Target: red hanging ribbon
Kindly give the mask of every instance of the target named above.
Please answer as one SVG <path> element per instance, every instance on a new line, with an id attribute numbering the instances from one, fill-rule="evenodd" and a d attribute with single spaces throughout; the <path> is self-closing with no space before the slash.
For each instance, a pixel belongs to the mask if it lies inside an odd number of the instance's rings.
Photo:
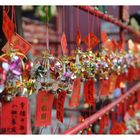
<path id="1" fill-rule="evenodd" d="M 35 126 L 47 126 L 51 124 L 52 122 L 52 116 L 51 118 L 52 109 L 53 105 L 54 95 L 52 94 L 48 91 L 44 90 L 40 90 L 38 93 L 36 101 L 36 107 L 35 122 Z"/>

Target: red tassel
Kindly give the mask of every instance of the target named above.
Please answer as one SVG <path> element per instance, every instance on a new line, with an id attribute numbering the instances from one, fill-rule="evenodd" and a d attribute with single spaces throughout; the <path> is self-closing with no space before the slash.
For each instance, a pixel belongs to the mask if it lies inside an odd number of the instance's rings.
<path id="1" fill-rule="evenodd" d="M 123 103 L 122 102 L 118 105 L 117 112 L 117 117 L 118 119 L 120 115 L 123 115 Z"/>
<path id="2" fill-rule="evenodd" d="M 103 134 L 105 126 L 105 122 L 106 124 L 105 120 L 106 122 L 105 117 L 104 115 L 100 120 L 99 124 L 100 128 L 99 130 L 99 134 Z"/>

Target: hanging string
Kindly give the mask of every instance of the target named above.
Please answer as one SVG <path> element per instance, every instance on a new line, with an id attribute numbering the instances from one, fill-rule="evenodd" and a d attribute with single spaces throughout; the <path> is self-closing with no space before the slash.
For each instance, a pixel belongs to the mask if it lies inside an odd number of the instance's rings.
<path id="1" fill-rule="evenodd" d="M 96 16 L 97 25 L 97 29 L 99 36 L 100 39 L 100 22 L 98 17 Z M 98 46 L 99 48 L 97 49 L 100 49 L 100 43 Z"/>
<path id="2" fill-rule="evenodd" d="M 90 24 L 89 21 L 90 23 L 89 14 L 89 9 L 88 11 L 88 32 L 89 34 L 89 30 L 90 26 L 89 28 Z"/>
<path id="3" fill-rule="evenodd" d="M 90 20 L 89 13 L 89 9 L 88 12 L 88 35 L 90 31 Z M 89 37 L 88 40 L 88 44 L 90 48 L 90 36 L 87 37 Z"/>
<path id="4" fill-rule="evenodd" d="M 71 26 L 70 27 L 70 42 L 74 43 L 73 42 L 73 39 L 74 41 L 73 36 L 73 12 L 72 13 L 70 17 Z M 69 53 L 71 56 L 70 52 L 71 54 L 71 50 L 73 45 L 74 44 L 70 44 L 71 47 Z M 73 6 L 72 8 L 71 6 L 71 10 L 73 11 Z"/>
<path id="5" fill-rule="evenodd" d="M 46 35 L 46 41 L 47 51 L 49 51 L 50 53 L 49 46 L 49 19 L 48 12 L 48 8 L 46 8 L 47 10 L 46 9 L 47 19 L 47 28 L 46 32 L 47 30 Z"/>
<path id="6" fill-rule="evenodd" d="M 92 26 L 91 31 L 94 32 L 94 14 L 92 17 L 92 23 L 91 28 Z"/>
<path id="7" fill-rule="evenodd" d="M 77 7 L 77 27 L 79 30 L 80 26 L 80 18 L 79 11 L 79 7 Z"/>
<path id="8" fill-rule="evenodd" d="M 57 23 L 56 28 L 56 38 L 58 43 L 59 37 L 59 30 L 60 32 L 59 27 L 60 27 L 59 24 L 60 22 L 58 17 L 60 14 L 60 10 L 58 6 L 57 5 L 57 10 L 56 21 L 56 25 Z M 57 52 L 55 54 L 58 58 L 59 54 L 59 44 L 57 44 L 57 51 L 56 49 Z"/>
<path id="9" fill-rule="evenodd" d="M 62 29 L 64 33 L 65 30 L 65 10 L 63 5 L 62 14 Z"/>

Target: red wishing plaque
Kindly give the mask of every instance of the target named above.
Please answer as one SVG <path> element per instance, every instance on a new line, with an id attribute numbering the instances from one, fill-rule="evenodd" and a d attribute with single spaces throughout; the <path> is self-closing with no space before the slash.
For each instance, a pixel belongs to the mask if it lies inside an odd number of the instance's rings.
<path id="1" fill-rule="evenodd" d="M 35 126 L 47 126 L 51 124 L 52 122 L 52 118 L 51 116 L 52 112 L 52 108 L 53 104 L 54 96 L 53 94 L 49 93 L 49 91 L 44 90 L 40 90 L 38 93 L 36 101 L 36 107 L 35 122 Z"/>
<path id="2" fill-rule="evenodd" d="M 2 102 L 1 120 L 1 124 L 0 129 L 2 134 L 31 134 L 31 128 L 29 107 L 29 103 L 27 98 L 25 97 L 16 97 L 16 98 L 12 100 L 13 101 L 6 103 L 8 102 Z"/>
<path id="3" fill-rule="evenodd" d="M 99 89 L 99 94 L 102 96 L 107 96 L 111 93 L 109 91 L 110 85 L 110 84 L 109 80 L 100 80 Z"/>
<path id="4" fill-rule="evenodd" d="M 19 52 L 23 53 L 25 56 L 31 48 L 31 44 L 30 44 L 26 41 L 19 35 L 16 33 L 12 36 L 12 41 L 10 42 L 14 45 L 10 46 L 14 49 L 19 50 Z M 6 43 L 6 44 L 2 49 L 3 52 L 6 52 L 9 48 L 9 42 Z"/>
<path id="5" fill-rule="evenodd" d="M 86 36 L 83 40 L 83 41 L 87 47 L 88 49 L 89 50 L 90 50 L 95 47 L 95 46 L 99 44 L 100 40 L 96 37 L 94 33 L 89 33 L 88 36 Z"/>
<path id="6" fill-rule="evenodd" d="M 89 80 L 88 81 L 84 83 L 84 94 L 85 102 L 93 106 L 95 105 L 94 97 L 95 91 L 96 93 L 94 85 L 94 81 L 95 80 L 91 79 Z"/>
<path id="7" fill-rule="evenodd" d="M 79 106 L 80 98 L 80 93 L 81 83 L 81 79 L 79 78 L 75 79 L 74 82 L 73 87 L 72 94 L 69 104 L 70 107 L 75 107 Z"/>
<path id="8" fill-rule="evenodd" d="M 61 91 L 63 92 L 59 93 L 57 101 L 56 110 L 56 114 L 57 120 L 63 123 L 64 111 L 64 106 L 66 95 L 66 91 Z"/>
<path id="9" fill-rule="evenodd" d="M 67 54 L 67 42 L 65 33 L 63 32 L 61 40 L 61 43 L 63 54 Z"/>
<path id="10" fill-rule="evenodd" d="M 12 36 L 14 32 L 14 24 L 10 18 L 9 17 L 5 10 L 3 10 L 3 20 L 2 29 L 8 41 L 11 42 Z"/>
<path id="11" fill-rule="evenodd" d="M 81 34 L 79 30 L 78 30 L 76 34 L 76 44 L 79 48 L 81 41 Z"/>

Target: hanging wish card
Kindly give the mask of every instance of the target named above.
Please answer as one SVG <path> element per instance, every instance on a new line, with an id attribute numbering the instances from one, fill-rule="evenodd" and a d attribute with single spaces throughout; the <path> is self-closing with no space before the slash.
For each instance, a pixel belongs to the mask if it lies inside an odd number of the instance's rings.
<path id="1" fill-rule="evenodd" d="M 84 94 L 85 102 L 93 106 L 95 106 L 94 96 L 96 91 L 95 92 L 94 81 L 93 79 L 90 79 L 84 83 Z"/>
<path id="2" fill-rule="evenodd" d="M 12 36 L 14 32 L 14 24 L 10 18 L 9 18 L 8 14 L 4 9 L 3 11 L 3 18 L 2 29 L 5 35 L 5 36 L 9 42 L 11 42 Z"/>
<path id="3" fill-rule="evenodd" d="M 92 49 L 99 44 L 100 41 L 94 33 L 89 33 L 88 36 L 86 36 L 83 40 L 83 41 L 87 47 L 88 50 L 91 50 Z"/>
<path id="4" fill-rule="evenodd" d="M 81 83 L 81 79 L 80 78 L 76 78 L 74 81 L 73 87 L 72 94 L 69 104 L 70 107 L 75 107 L 79 106 L 80 99 L 80 95 Z"/>
<path id="5" fill-rule="evenodd" d="M 30 44 L 22 38 L 19 34 L 15 33 L 12 37 L 11 43 L 12 45 L 10 47 L 11 47 L 16 50 L 20 50 L 18 51 L 25 55 L 28 53 L 31 48 L 31 44 Z M 3 52 L 6 52 L 9 48 L 9 43 L 8 41 L 6 44 L 2 49 Z"/>
<path id="6" fill-rule="evenodd" d="M 64 111 L 64 106 L 66 95 L 66 91 L 61 91 L 58 95 L 58 97 L 56 107 L 56 114 L 57 120 L 63 123 Z"/>
<path id="7" fill-rule="evenodd" d="M 51 117 L 52 111 L 54 96 L 54 94 L 52 94 L 48 91 L 44 90 L 40 90 L 38 93 L 36 100 L 36 107 L 35 122 L 35 126 L 46 126 L 51 125 L 52 121 L 52 115 Z"/>
<path id="8" fill-rule="evenodd" d="M 67 47 L 67 42 L 65 33 L 63 32 L 61 40 L 61 45 L 63 54 L 67 54 L 67 50 L 68 52 Z"/>
<path id="9" fill-rule="evenodd" d="M 17 97 L 12 100 L 13 101 L 6 103 L 8 102 L 2 102 L 1 120 L 0 130 L 1 134 L 31 134 L 31 127 L 29 107 L 29 103 L 27 98 L 25 97 Z"/>

